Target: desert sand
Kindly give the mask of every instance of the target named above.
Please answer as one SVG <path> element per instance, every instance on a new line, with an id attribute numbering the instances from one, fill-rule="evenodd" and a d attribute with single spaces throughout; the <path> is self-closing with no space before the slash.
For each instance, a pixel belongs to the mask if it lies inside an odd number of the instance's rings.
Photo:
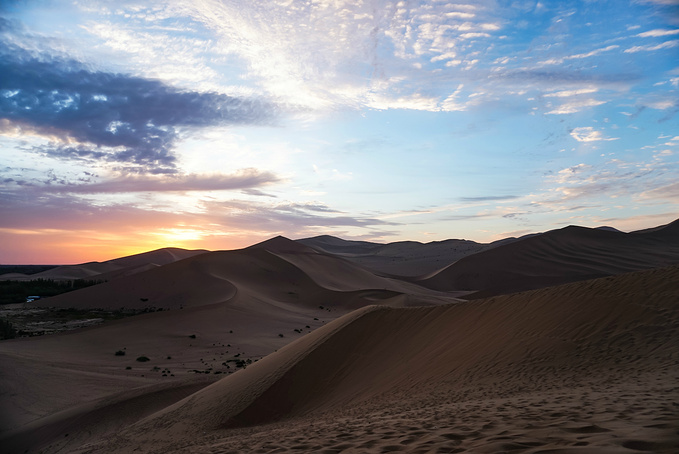
<path id="1" fill-rule="evenodd" d="M 612 229 L 601 229 L 571 226 L 523 238 L 467 256 L 438 271 L 417 280 L 420 285 L 441 290 L 477 290 L 476 298 L 537 288 L 675 264 L 679 255 L 679 219 L 667 225 L 636 232 L 625 233 Z"/>
<path id="2" fill-rule="evenodd" d="M 633 263 L 645 270 L 474 300 L 464 300 L 469 291 L 446 292 L 371 272 L 351 260 L 279 237 L 247 249 L 199 254 L 47 300 L 60 307 L 154 307 L 166 309 L 64 334 L 0 341 L 0 451 L 5 452 L 202 452 L 225 453 L 254 452 L 523 452 L 527 453 L 590 452 L 679 452 L 679 265 L 650 267 L 657 239 L 626 237 L 647 245 L 650 253 L 629 247 L 638 257 L 612 267 L 623 272 Z M 563 270 L 561 259 L 546 263 L 545 272 Z M 497 250 L 527 241 L 533 237 L 498 245 Z M 641 235 L 667 235 L 668 230 L 658 229 Z M 672 248 L 655 260 L 671 260 Z M 246 367 L 236 367 L 236 361 L 248 359 Z M 582 233 L 568 231 L 572 242 Z M 148 356 L 149 362 L 136 362 L 138 356 Z"/>
<path id="3" fill-rule="evenodd" d="M 164 248 L 152 251 L 102 262 L 90 262 L 77 265 L 63 265 L 38 273 L 30 275 L 11 273 L 0 275 L 0 280 L 21 280 L 44 279 L 62 280 L 81 279 L 89 279 L 105 281 L 144 271 L 180 260 L 207 252 L 206 250 L 188 250 L 177 248 Z"/>

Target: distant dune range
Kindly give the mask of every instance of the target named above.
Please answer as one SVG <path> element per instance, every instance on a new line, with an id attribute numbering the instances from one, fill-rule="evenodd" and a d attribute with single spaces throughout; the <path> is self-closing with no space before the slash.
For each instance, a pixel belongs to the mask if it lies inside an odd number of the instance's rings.
<path id="1" fill-rule="evenodd" d="M 122 273 L 107 282 L 40 301 L 47 306 L 89 308 L 168 308 L 65 334 L 0 341 L 0 452 L 133 452 L 464 452 L 677 452 L 679 438 L 679 222 L 665 226 L 628 234 L 609 229 L 567 228 L 488 245 L 455 240 L 424 245 L 409 243 L 381 246 L 324 237 L 293 241 L 280 237 L 238 251 L 176 251 L 166 264 L 135 273 Z M 235 373 L 235 360 L 251 359 L 248 367 Z M 148 257 L 120 269 L 148 266 Z M 540 289 L 499 295 L 532 287 Z M 406 278 L 392 276 L 398 268 Z M 143 354 L 150 362 L 134 361 Z"/>
<path id="2" fill-rule="evenodd" d="M 679 263 L 679 220 L 667 225 L 646 231 L 626 233 L 607 229 L 594 229 L 572 226 L 533 236 L 467 256 L 443 269 L 417 281 L 420 285 L 439 290 L 474 290 L 479 292 L 475 297 L 494 295 L 538 288 L 581 280 L 670 265 Z"/>
<path id="3" fill-rule="evenodd" d="M 0 275 L 0 280 L 21 280 L 44 279 L 66 280 L 81 279 L 108 280 L 144 271 L 207 252 L 206 250 L 188 250 L 177 248 L 165 248 L 103 262 L 92 262 L 76 265 L 63 265 L 38 273 L 30 275 L 15 273 Z"/>

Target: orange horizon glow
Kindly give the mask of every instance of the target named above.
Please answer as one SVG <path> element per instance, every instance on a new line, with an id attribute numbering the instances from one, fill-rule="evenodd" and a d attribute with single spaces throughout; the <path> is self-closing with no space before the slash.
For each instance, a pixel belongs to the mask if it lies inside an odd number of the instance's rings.
<path id="1" fill-rule="evenodd" d="M 259 236 L 207 237 L 196 239 L 173 240 L 168 237 L 150 234 L 143 235 L 137 234 L 126 237 L 116 234 L 101 233 L 96 236 L 87 235 L 82 232 L 70 232 L 50 233 L 32 232 L 28 234 L 4 233 L 8 240 L 0 264 L 7 265 L 73 265 L 91 262 L 102 262 L 128 256 L 164 248 L 170 248 L 220 250 L 239 249 L 267 239 Z"/>
<path id="2" fill-rule="evenodd" d="M 73 265 L 91 262 L 101 262 L 160 249 L 173 247 L 192 250 L 201 249 L 212 251 L 241 249 L 280 235 L 293 239 L 304 238 L 327 234 L 351 240 L 351 235 L 320 229 L 301 231 L 294 235 L 284 232 L 236 230 L 228 233 L 182 224 L 166 227 L 148 225 L 142 230 L 130 227 L 123 231 L 106 231 L 102 229 L 72 230 L 44 229 L 0 229 L 0 234 L 6 239 L 0 261 L 1 265 Z M 458 232 L 445 238 L 412 238 L 366 239 L 373 242 L 384 243 L 408 240 L 427 242 L 456 238 L 460 239 L 464 238 L 483 243 L 539 231 L 523 231 L 499 233 L 479 229 L 471 232 Z M 645 229 L 660 226 L 674 221 L 677 217 L 671 213 L 660 216 L 637 216 L 619 220 L 611 226 L 625 232 Z M 595 227 L 605 225 L 605 222 L 594 225 L 580 224 L 574 220 L 573 224 Z M 552 227 L 556 229 L 567 226 L 565 224 Z"/>

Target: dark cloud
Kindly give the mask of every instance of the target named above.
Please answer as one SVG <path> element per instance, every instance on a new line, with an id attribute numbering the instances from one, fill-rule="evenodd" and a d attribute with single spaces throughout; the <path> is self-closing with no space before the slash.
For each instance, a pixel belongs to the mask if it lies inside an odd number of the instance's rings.
<path id="1" fill-rule="evenodd" d="M 241 193 L 248 195 L 266 197 L 277 198 L 277 196 L 273 194 L 266 193 L 257 189 L 248 188 L 242 190 Z"/>
<path id="2" fill-rule="evenodd" d="M 57 139 L 52 145 L 42 147 L 39 151 L 58 158 L 101 160 L 130 164 L 172 173 L 176 166 L 176 159 L 172 151 L 177 138 L 177 127 L 202 127 L 221 124 L 267 124 L 276 116 L 276 107 L 272 103 L 256 98 L 246 99 L 208 92 L 182 91 L 161 82 L 127 75 L 93 71 L 83 68 L 79 62 L 56 59 L 39 58 L 0 40 L 0 48 L 6 47 L 5 51 L 0 50 L 0 120 L 7 120 L 13 127 L 26 129 Z M 7 21 L 2 21 L 0 28 L 9 28 Z M 79 145 L 60 145 L 75 142 Z"/>

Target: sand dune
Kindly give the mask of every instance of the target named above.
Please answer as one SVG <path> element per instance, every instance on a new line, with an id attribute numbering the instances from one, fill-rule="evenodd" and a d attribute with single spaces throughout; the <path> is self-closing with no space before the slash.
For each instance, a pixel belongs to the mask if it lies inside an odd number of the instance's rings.
<path id="1" fill-rule="evenodd" d="M 177 260 L 105 283 L 40 301 L 49 306 L 91 308 L 168 308 L 64 334 L 0 341 L 0 452 L 216 452 L 527 452 L 676 452 L 679 440 L 679 265 L 471 301 L 458 300 L 459 293 L 435 290 L 369 271 L 352 261 L 279 236 L 244 250 L 205 253 Z M 505 291 L 534 279 L 540 287 L 556 281 L 672 263 L 678 255 L 676 224 L 629 234 L 603 229 L 568 228 L 507 243 L 462 259 L 426 281 L 432 287 L 448 289 L 451 270 L 465 261 L 473 272 L 478 256 L 486 261 L 471 276 L 488 291 Z M 147 267 L 143 260 L 128 265 Z"/>
<path id="2" fill-rule="evenodd" d="M 378 276 L 356 265 L 341 258 L 325 254 L 285 238 L 279 237 L 245 249 L 230 251 L 220 251 L 201 254 L 109 282 L 41 300 L 40 305 L 55 307 L 125 309 L 140 309 L 148 307 L 175 309 L 214 304 L 229 301 L 239 292 L 288 304 L 312 304 L 317 307 L 316 301 L 327 301 L 326 306 L 344 305 L 353 308 L 366 304 L 352 302 L 352 298 L 347 298 L 346 292 L 359 292 L 355 295 L 358 300 L 363 293 L 369 298 L 388 298 L 401 294 L 414 294 L 448 298 L 450 294 L 442 294 L 402 281 Z"/>
<path id="3" fill-rule="evenodd" d="M 119 432 L 116 436 L 81 447 L 77 452 L 191 452 L 282 452 L 295 451 L 332 452 L 454 452 L 466 450 L 474 452 L 675 452 L 679 442 L 679 385 L 679 267 L 674 266 L 447 306 L 396 309 L 374 306 L 355 311 L 282 348 L 248 368 L 215 383 Z"/>
<path id="4" fill-rule="evenodd" d="M 572 226 L 529 237 L 465 257 L 438 272 L 417 281 L 421 285 L 440 290 L 475 290 L 480 292 L 476 297 L 513 292 L 657 267 L 679 263 L 679 220 L 667 225 L 646 231 L 627 233 L 606 229 L 594 229 Z"/>
<path id="5" fill-rule="evenodd" d="M 454 239 L 424 243 L 409 241 L 398 242 L 383 244 L 360 241 L 350 241 L 326 235 L 316 237 L 296 240 L 300 243 L 331 254 L 340 256 L 350 261 L 375 272 L 385 274 L 400 276 L 419 276 L 436 271 L 447 265 L 464 257 L 486 249 L 493 246 L 470 241 Z"/>
<path id="6" fill-rule="evenodd" d="M 100 408 L 98 401 L 126 389 L 169 382 L 181 384 L 196 377 L 195 371 L 206 372 L 215 379 L 235 371 L 235 359 L 255 361 L 297 338 L 354 309 L 375 303 L 399 307 L 415 304 L 441 304 L 456 300 L 451 296 L 392 279 L 379 277 L 342 259 L 321 253 L 284 238 L 279 238 L 246 249 L 202 254 L 99 285 L 41 300 L 38 304 L 60 307 L 127 309 L 153 306 L 168 309 L 119 320 L 100 326 L 52 336 L 11 340 L 0 343 L 0 357 L 6 373 L 0 372 L 0 413 L 7 415 L 0 425 L 0 432 L 41 425 L 38 420 L 52 423 L 50 418 L 70 408 Z M 134 361 L 142 355 L 152 359 L 148 364 Z M 113 356 L 119 350 L 125 350 L 125 356 Z M 64 427 L 60 418 L 58 427 Z"/>
<path id="7" fill-rule="evenodd" d="M 101 262 L 92 262 L 76 265 L 63 265 L 36 274 L 26 275 L 16 273 L 0 275 L 0 280 L 21 280 L 44 279 L 64 280 L 85 279 L 108 280 L 146 270 L 151 267 L 165 265 L 186 258 L 208 252 L 204 250 L 188 250 L 177 248 L 163 248 L 156 250 Z"/>

